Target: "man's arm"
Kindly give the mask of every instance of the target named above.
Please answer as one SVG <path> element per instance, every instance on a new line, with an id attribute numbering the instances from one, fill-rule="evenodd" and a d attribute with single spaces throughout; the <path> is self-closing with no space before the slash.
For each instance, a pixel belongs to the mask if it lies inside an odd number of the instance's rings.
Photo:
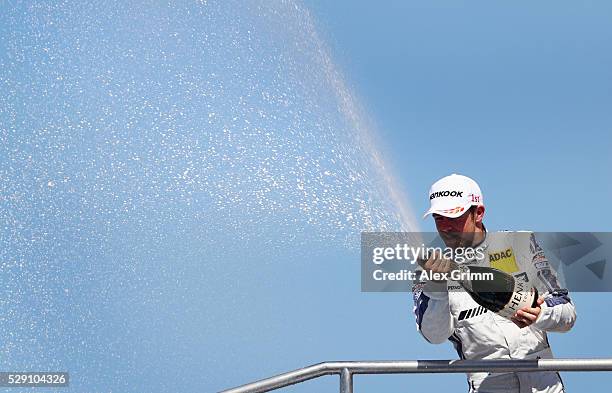
<path id="1" fill-rule="evenodd" d="M 570 330 L 574 325 L 576 318 L 576 314 L 575 307 L 568 295 L 566 290 L 562 290 L 566 292 L 558 291 L 544 295 L 544 302 L 541 306 L 541 312 L 534 324 L 534 326 L 544 331 L 559 332 L 565 332 Z"/>
<path id="2" fill-rule="evenodd" d="M 522 310 L 528 314 L 532 315 L 523 315 L 519 312 L 519 317 L 527 318 L 528 324 L 533 323 L 533 326 L 544 331 L 557 332 L 565 332 L 570 330 L 574 325 L 576 318 L 576 312 L 575 307 L 570 298 L 567 289 L 561 288 L 554 271 L 532 232 L 529 238 L 529 256 L 531 261 L 532 267 L 531 271 L 535 273 L 535 285 L 539 292 L 542 296 L 539 302 L 539 312 L 533 313 L 529 310 Z"/>
<path id="3" fill-rule="evenodd" d="M 417 329 L 428 342 L 435 344 L 439 344 L 447 341 L 454 331 L 454 322 L 450 311 L 447 285 L 446 281 L 442 282 L 430 282 L 417 282 L 413 287 L 414 309 L 416 320 Z M 421 273 L 417 272 L 417 275 Z"/>

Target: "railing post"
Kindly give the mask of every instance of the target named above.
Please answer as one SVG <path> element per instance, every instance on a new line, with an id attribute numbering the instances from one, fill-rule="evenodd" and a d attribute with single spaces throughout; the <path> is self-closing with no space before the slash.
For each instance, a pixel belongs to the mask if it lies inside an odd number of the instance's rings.
<path id="1" fill-rule="evenodd" d="M 352 374 L 349 370 L 348 368 L 344 368 L 341 370 L 340 377 L 340 393 L 353 393 L 353 378 Z"/>

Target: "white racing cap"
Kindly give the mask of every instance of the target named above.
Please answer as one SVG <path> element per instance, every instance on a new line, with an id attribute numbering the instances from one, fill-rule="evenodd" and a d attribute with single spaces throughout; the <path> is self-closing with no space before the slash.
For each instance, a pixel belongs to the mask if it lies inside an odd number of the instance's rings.
<path id="1" fill-rule="evenodd" d="M 453 218 L 459 217 L 463 214 L 472 206 L 484 205 L 483 198 L 480 188 L 474 180 L 465 176 L 456 174 L 452 174 L 437 181 L 430 187 L 429 196 L 431 205 L 428 211 L 424 214 L 423 219 L 430 214 L 438 214 L 446 217 Z"/>

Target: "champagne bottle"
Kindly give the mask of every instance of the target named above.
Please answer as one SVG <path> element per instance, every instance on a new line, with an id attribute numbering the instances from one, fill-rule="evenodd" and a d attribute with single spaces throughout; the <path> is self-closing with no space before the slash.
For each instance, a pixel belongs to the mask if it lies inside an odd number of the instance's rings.
<path id="1" fill-rule="evenodd" d="M 460 274 L 459 277 L 467 277 L 458 281 L 476 303 L 487 309 L 492 311 L 505 318 L 511 319 L 520 308 L 527 307 L 537 307 L 538 291 L 531 283 L 526 272 L 519 272 L 512 274 L 490 267 L 461 265 L 462 266 L 453 265 L 454 270 L 459 270 Z M 474 275 L 474 273 L 480 273 L 480 277 L 487 277 L 483 275 L 489 272 L 493 279 L 470 279 L 469 277 L 478 277 L 478 274 Z"/>
<path id="2" fill-rule="evenodd" d="M 496 313 L 504 318 L 511 319 L 520 308 L 527 307 L 537 307 L 538 292 L 536 288 L 532 285 L 526 272 L 520 272 L 509 274 L 501 270 L 489 267 L 469 265 L 460 265 L 453 261 L 450 261 L 451 277 L 454 275 L 460 278 L 456 281 L 461 285 L 477 304 Z M 474 277 L 487 277 L 487 279 L 474 279 Z M 419 264 L 423 265 L 426 260 L 421 260 Z"/>

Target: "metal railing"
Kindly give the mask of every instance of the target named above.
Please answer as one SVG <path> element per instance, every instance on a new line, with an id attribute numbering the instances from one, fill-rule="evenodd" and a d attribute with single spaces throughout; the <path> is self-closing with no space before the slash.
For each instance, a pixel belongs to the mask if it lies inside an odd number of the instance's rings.
<path id="1" fill-rule="evenodd" d="M 612 371 L 612 359 L 535 359 L 533 360 L 422 360 L 400 361 L 349 361 L 327 362 L 320 363 L 224 391 L 220 393 L 255 393 L 266 392 L 323 376 L 335 374 L 340 375 L 340 393 L 353 393 L 353 374 L 389 374 L 412 373 L 455 373 L 478 372 L 522 372 L 545 371 Z"/>

